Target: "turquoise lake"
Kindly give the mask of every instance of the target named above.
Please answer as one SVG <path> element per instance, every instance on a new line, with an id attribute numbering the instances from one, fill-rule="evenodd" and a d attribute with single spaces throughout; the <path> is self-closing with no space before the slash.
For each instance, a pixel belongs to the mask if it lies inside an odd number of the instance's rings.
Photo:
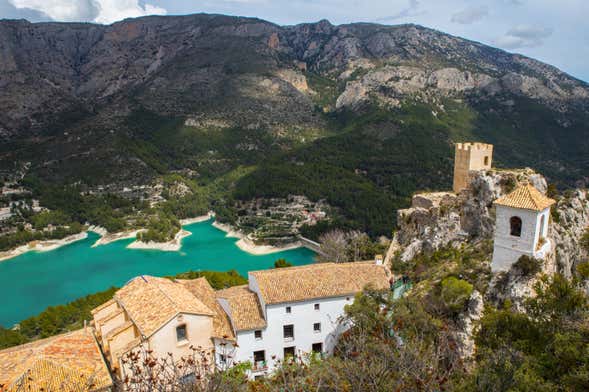
<path id="1" fill-rule="evenodd" d="M 302 248 L 261 256 L 254 256 L 242 251 L 235 245 L 236 239 L 225 237 L 225 233 L 212 226 L 212 221 L 183 226 L 193 234 L 183 239 L 180 252 L 168 252 L 153 250 L 134 250 L 125 248 L 133 239 L 122 240 L 93 248 L 91 246 L 100 236 L 90 232 L 88 238 L 48 252 L 29 252 L 15 258 L 0 262 L 0 325 L 9 327 L 23 319 L 37 314 L 50 305 L 64 304 L 85 295 L 104 290 L 112 286 L 120 287 L 133 277 L 142 274 L 160 276 L 170 275 L 191 270 L 206 270 L 225 271 L 234 269 L 247 278 L 247 271 L 271 268 L 276 259 L 284 258 L 295 265 L 312 264 L 315 255 L 312 251 Z"/>

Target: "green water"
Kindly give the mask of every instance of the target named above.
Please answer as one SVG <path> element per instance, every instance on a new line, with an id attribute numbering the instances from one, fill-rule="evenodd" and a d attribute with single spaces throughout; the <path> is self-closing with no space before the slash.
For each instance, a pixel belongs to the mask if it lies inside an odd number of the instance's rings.
<path id="1" fill-rule="evenodd" d="M 88 294 L 104 290 L 112 286 L 122 286 L 132 277 L 143 274 L 159 276 L 169 275 L 192 270 L 210 270 L 223 271 L 234 269 L 247 278 L 247 271 L 270 268 L 276 259 L 284 258 L 296 266 L 313 262 L 314 253 L 303 248 L 262 256 L 254 256 L 242 251 L 235 245 L 236 239 L 225 237 L 225 233 L 217 229 L 209 221 L 186 226 L 185 230 L 192 232 L 192 235 L 183 239 L 181 252 L 168 252 L 153 250 L 132 250 L 125 247 L 134 240 L 122 240 L 93 248 L 90 247 L 100 236 L 90 232 L 88 238 L 49 252 L 30 252 L 0 263 L 0 325 L 8 327 L 25 318 L 39 313 L 48 306 L 63 304 Z"/>

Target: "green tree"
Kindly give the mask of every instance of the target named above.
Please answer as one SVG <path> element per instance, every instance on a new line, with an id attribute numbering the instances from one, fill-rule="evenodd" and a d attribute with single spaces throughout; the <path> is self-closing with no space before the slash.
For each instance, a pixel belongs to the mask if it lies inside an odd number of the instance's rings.
<path id="1" fill-rule="evenodd" d="M 466 281 L 457 278 L 451 275 L 450 277 L 444 278 L 441 283 L 441 298 L 448 311 L 452 314 L 456 314 L 463 310 L 473 291 L 473 285 Z"/>
<path id="2" fill-rule="evenodd" d="M 277 260 L 276 260 L 274 264 L 274 268 L 282 268 L 289 267 L 293 266 L 293 264 L 282 258 Z"/>

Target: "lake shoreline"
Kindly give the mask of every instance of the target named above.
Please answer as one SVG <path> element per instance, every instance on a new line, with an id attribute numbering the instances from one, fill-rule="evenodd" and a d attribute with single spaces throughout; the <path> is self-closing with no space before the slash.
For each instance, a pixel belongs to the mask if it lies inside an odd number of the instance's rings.
<path id="1" fill-rule="evenodd" d="M 66 245 L 72 244 L 72 243 L 86 239 L 88 236 L 87 230 L 79 233 L 68 236 L 61 239 L 51 240 L 33 241 L 7 251 L 0 252 L 0 262 L 11 259 L 32 251 L 41 252 L 45 252 L 54 250 Z"/>
<path id="2" fill-rule="evenodd" d="M 161 243 L 152 241 L 144 242 L 137 240 L 126 246 L 127 249 L 155 250 L 162 251 L 180 251 L 182 246 L 182 239 L 193 234 L 188 231 L 181 229 L 175 236 L 171 241 Z"/>
<path id="3" fill-rule="evenodd" d="M 212 226 L 226 233 L 226 237 L 235 238 L 239 239 L 235 244 L 239 249 L 252 255 L 258 256 L 267 255 L 300 248 L 304 245 L 298 241 L 283 246 L 263 245 L 258 245 L 253 242 L 250 237 L 233 227 L 233 226 L 215 221 Z"/>
<path id="4" fill-rule="evenodd" d="M 97 234 L 101 237 L 91 246 L 92 248 L 109 244 L 116 241 L 131 239 L 136 239 L 138 233 L 146 231 L 146 229 L 137 229 L 114 233 L 109 233 L 105 228 L 98 226 L 89 226 L 87 230 L 58 240 L 51 240 L 35 241 L 0 253 L 0 262 L 11 259 L 32 251 L 44 252 L 53 250 L 87 238 L 90 231 Z M 305 247 L 302 243 L 298 241 L 283 246 L 257 245 L 246 235 L 231 225 L 221 223 L 215 220 L 211 225 L 224 232 L 226 237 L 239 239 L 235 243 L 239 249 L 252 255 L 261 256 Z M 180 251 L 182 247 L 182 239 L 191 235 L 188 231 L 181 229 L 172 240 L 163 243 L 134 241 L 127 246 L 128 249 L 151 250 L 156 250 L 169 252 Z M 205 222 L 215 218 L 215 213 L 211 210 L 208 214 L 180 220 L 181 227 L 193 224 Z"/>

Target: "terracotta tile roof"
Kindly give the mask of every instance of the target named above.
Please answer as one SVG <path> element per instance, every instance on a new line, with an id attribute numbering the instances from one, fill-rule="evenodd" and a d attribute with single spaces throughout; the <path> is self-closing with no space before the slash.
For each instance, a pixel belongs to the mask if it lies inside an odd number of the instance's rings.
<path id="1" fill-rule="evenodd" d="M 515 208 L 525 209 L 537 211 L 542 211 L 554 204 L 556 201 L 545 196 L 533 186 L 528 184 L 519 187 L 515 190 L 507 195 L 495 201 L 494 204 Z"/>
<path id="2" fill-rule="evenodd" d="M 283 268 L 252 272 L 248 275 L 256 280 L 262 297 L 266 304 L 272 304 L 322 298 L 352 295 L 362 291 L 365 286 L 370 284 L 377 289 L 389 289 L 389 280 L 384 266 L 371 262 L 335 263 L 320 263 L 297 267 Z"/>
<path id="3" fill-rule="evenodd" d="M 108 332 L 104 338 L 108 340 L 128 329 L 134 327 L 134 325 L 132 321 L 129 320 Z"/>
<path id="4" fill-rule="evenodd" d="M 111 299 L 106 302 L 98 306 L 92 310 L 91 309 L 91 314 L 93 315 L 103 309 L 110 305 L 111 305 L 116 302 L 115 301 L 114 299 Z"/>
<path id="5" fill-rule="evenodd" d="M 202 302 L 210 309 L 214 311 L 213 322 L 214 337 L 230 339 L 235 339 L 235 338 L 229 319 L 227 315 L 216 299 L 216 295 L 215 290 L 211 287 L 205 277 L 191 280 L 176 280 L 182 284 L 198 299 Z"/>
<path id="6" fill-rule="evenodd" d="M 168 279 L 149 276 L 140 276 L 131 280 L 122 288 L 115 293 L 114 298 L 125 310 L 130 318 L 143 336 L 149 337 L 167 322 L 179 313 L 185 313 L 214 316 L 215 313 L 194 296 L 184 285 Z"/>
<path id="7" fill-rule="evenodd" d="M 34 390 L 39 391 L 43 387 L 47 391 L 92 391 L 101 390 L 112 385 L 112 380 L 95 339 L 90 328 L 71 332 L 0 351 L 0 382 L 3 386 L 0 391 Z M 23 386 L 29 389 L 18 389 Z"/>
<path id="8" fill-rule="evenodd" d="M 229 306 L 230 317 L 236 331 L 240 331 L 266 328 L 266 323 L 263 312 L 259 303 L 257 294 L 249 290 L 247 285 L 237 286 L 222 290 L 216 292 L 217 297 L 226 300 Z"/>

